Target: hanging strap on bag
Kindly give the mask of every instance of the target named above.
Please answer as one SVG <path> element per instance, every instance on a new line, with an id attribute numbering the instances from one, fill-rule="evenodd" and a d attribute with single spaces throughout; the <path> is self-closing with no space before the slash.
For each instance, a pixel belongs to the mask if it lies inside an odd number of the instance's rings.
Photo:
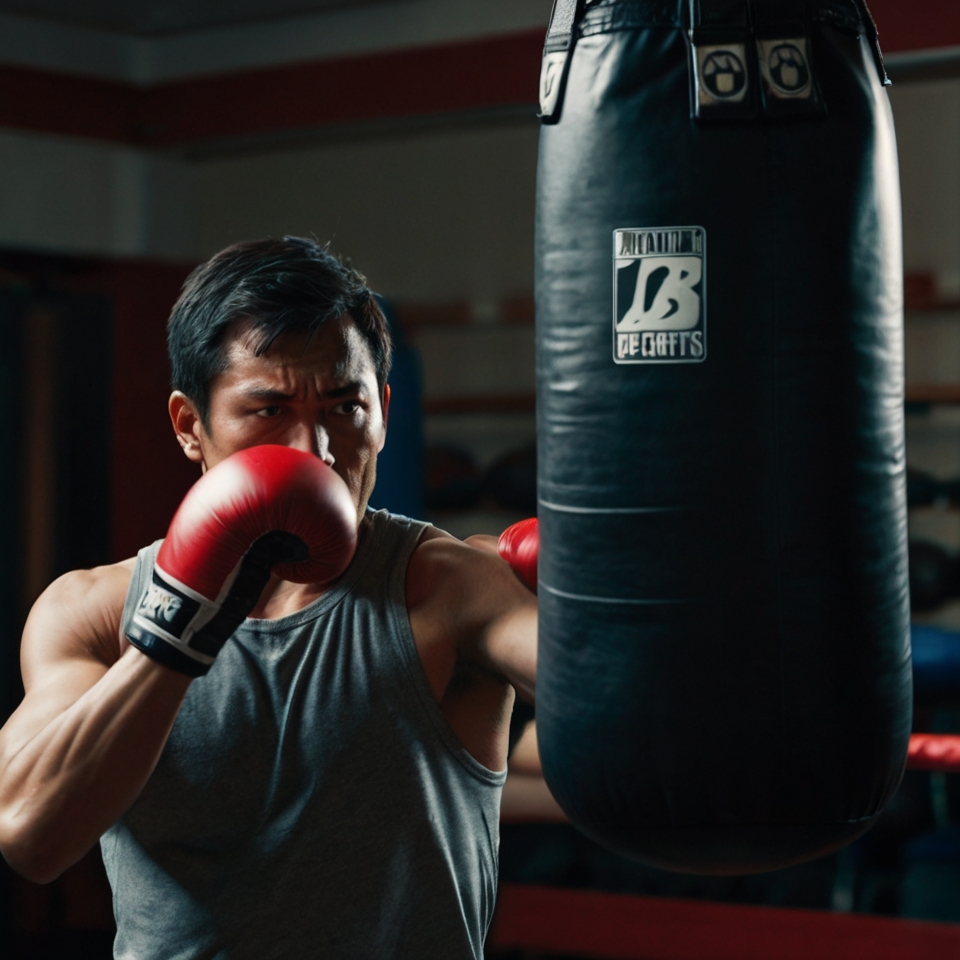
<path id="1" fill-rule="evenodd" d="M 582 11 L 584 0 L 555 0 L 544 49 L 540 82 L 540 118 L 545 123 L 556 123 L 559 118 L 562 104 L 562 97 L 576 36 L 576 31 Z"/>

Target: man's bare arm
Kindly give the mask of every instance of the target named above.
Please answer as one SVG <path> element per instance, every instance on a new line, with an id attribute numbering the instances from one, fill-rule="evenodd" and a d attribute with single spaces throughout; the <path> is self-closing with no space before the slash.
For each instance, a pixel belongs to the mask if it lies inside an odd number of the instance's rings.
<path id="1" fill-rule="evenodd" d="M 81 857 L 135 800 L 154 768 L 191 679 L 167 669 L 129 647 L 121 657 L 120 616 L 132 566 L 130 562 L 65 575 L 49 587 L 34 606 L 25 628 L 21 653 L 25 699 L 0 732 L 0 851 L 15 870 L 36 881 L 48 882 Z"/>
<path id="2" fill-rule="evenodd" d="M 524 698 L 530 701 L 534 700 L 537 659 L 537 597 L 527 589 L 499 556 L 497 548 L 497 538 L 486 535 L 468 537 L 465 543 L 486 556 L 476 566 L 483 569 L 483 578 L 487 585 L 489 618 L 478 638 L 477 651 L 482 659 L 496 670 L 506 676 Z"/>
<path id="3" fill-rule="evenodd" d="M 429 620 L 442 625 L 441 634 L 457 638 L 457 656 L 502 676 L 526 699 L 533 701 L 535 688 L 537 639 L 537 598 L 521 582 L 496 552 L 496 539 L 485 536 L 470 537 L 465 543 L 442 533 L 421 543 L 412 561 L 408 581 L 408 605 L 413 612 L 422 596 L 430 597 Z M 419 588 L 410 589 L 412 578 L 418 582 Z"/>
<path id="4" fill-rule="evenodd" d="M 553 797 L 544 779 L 538 751 L 535 721 L 530 721 L 515 746 L 509 760 L 508 775 L 501 797 L 501 820 L 508 823 L 527 822 L 567 822 L 567 817 Z M 497 538 L 485 534 L 467 538 L 466 543 L 488 554 L 498 556 Z M 525 661 L 529 660 L 528 643 L 521 629 L 521 648 L 519 652 Z M 536 669 L 535 650 L 536 636 L 534 636 L 534 658 L 532 664 L 521 662 L 520 670 Z M 516 652 L 511 644 L 511 651 Z"/>

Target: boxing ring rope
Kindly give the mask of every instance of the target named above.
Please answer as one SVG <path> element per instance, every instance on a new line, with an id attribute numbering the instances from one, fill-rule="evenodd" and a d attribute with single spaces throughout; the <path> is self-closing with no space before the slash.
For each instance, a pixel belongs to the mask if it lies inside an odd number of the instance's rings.
<path id="1" fill-rule="evenodd" d="M 949 772 L 960 772 L 960 735 L 912 734 L 909 745 L 907 768 L 911 770 Z"/>
<path id="2" fill-rule="evenodd" d="M 810 910 L 761 907 L 502 883 L 488 943 L 495 949 L 512 950 L 520 949 L 609 960 L 772 960 L 828 960 L 860 956 L 879 960 L 928 960 L 932 957 L 960 956 L 960 925 Z M 937 772 L 960 772 L 960 735 L 913 734 L 909 744 L 907 769 Z"/>

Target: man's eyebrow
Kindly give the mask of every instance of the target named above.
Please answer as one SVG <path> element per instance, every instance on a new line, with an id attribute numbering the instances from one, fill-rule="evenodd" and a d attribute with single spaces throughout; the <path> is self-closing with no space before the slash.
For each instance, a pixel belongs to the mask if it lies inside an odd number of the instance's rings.
<path id="1" fill-rule="evenodd" d="M 296 394 L 272 389 L 262 388 L 252 388 L 241 391 L 241 396 L 247 400 L 264 402 L 286 400 L 292 400 L 296 398 Z"/>
<path id="2" fill-rule="evenodd" d="M 329 398 L 339 398 L 363 392 L 364 386 L 362 382 L 358 381 L 353 381 L 342 386 L 324 392 L 324 397 Z"/>
<path id="3" fill-rule="evenodd" d="M 287 392 L 274 389 L 252 387 L 242 391 L 242 397 L 246 400 L 260 402 L 287 401 L 294 400 L 298 397 L 296 392 Z M 364 391 L 364 384 L 360 381 L 352 381 L 324 392 L 324 398 L 336 399 L 360 393 Z"/>

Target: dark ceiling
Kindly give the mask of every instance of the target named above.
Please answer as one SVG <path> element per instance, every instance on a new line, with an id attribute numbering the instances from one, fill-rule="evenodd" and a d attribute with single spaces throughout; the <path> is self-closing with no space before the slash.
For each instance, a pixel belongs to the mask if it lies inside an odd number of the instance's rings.
<path id="1" fill-rule="evenodd" d="M 401 3 L 405 0 L 0 0 L 0 12 L 27 16 L 74 25 L 104 29 L 119 33 L 144 36 L 183 32 L 210 27 L 231 25 L 258 20 L 278 19 L 333 8 L 375 2 Z"/>

